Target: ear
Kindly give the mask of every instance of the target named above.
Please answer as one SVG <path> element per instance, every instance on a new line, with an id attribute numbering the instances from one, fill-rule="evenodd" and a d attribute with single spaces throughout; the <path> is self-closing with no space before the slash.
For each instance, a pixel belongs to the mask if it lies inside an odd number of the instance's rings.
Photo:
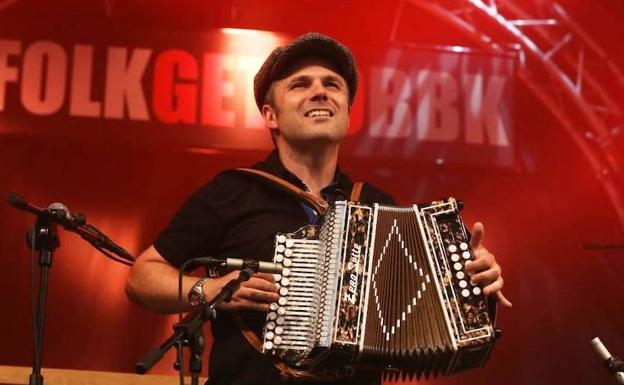
<path id="1" fill-rule="evenodd" d="M 267 127 L 268 128 L 272 130 L 277 129 L 279 128 L 278 123 L 278 119 L 277 112 L 274 108 L 267 104 L 265 104 L 262 108 L 261 113 Z"/>

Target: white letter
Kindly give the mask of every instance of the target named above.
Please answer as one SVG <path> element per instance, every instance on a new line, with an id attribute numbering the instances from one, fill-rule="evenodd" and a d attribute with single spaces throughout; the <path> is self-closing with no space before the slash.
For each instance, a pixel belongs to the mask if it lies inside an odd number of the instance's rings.
<path id="1" fill-rule="evenodd" d="M 48 115 L 57 112 L 62 106 L 64 101 L 67 66 L 67 57 L 62 47 L 55 43 L 47 41 L 36 42 L 29 46 L 25 52 L 23 67 L 23 77 L 21 87 L 21 98 L 23 106 L 29 111 L 34 114 L 43 115 Z"/>
<path id="2" fill-rule="evenodd" d="M 9 55 L 17 55 L 21 53 L 21 42 L 12 40 L 0 40 L 0 111 L 4 110 L 5 103 L 6 87 L 8 81 L 15 82 L 18 77 L 18 73 L 17 68 L 9 67 L 8 58 L 9 60 Z"/>
<path id="3" fill-rule="evenodd" d="M 506 77 L 494 75 L 489 77 L 485 97 L 483 95 L 483 79 L 481 74 L 465 76 L 464 85 L 466 91 L 465 102 L 465 112 L 466 142 L 473 144 L 484 144 L 485 140 L 485 131 L 487 131 L 487 135 L 491 144 L 502 147 L 509 147 L 509 140 L 503 122 L 498 110 L 498 106 L 501 98 L 506 81 Z"/>
<path id="4" fill-rule="evenodd" d="M 400 138 L 409 136 L 412 129 L 412 118 L 409 103 L 409 99 L 411 95 L 411 87 L 407 76 L 404 72 L 394 68 L 388 67 L 371 67 L 370 89 L 369 96 L 370 116 L 369 133 L 371 137 Z"/>
<path id="5" fill-rule="evenodd" d="M 127 106 L 129 119 L 140 120 L 148 120 L 149 117 L 141 81 L 145 70 L 150 58 L 152 50 L 149 49 L 137 48 L 133 50 L 129 61 L 128 58 L 128 49 L 123 47 L 110 47 L 108 51 L 106 86 L 104 116 L 110 118 L 116 118 L 120 119 L 124 118 L 124 104 Z"/>
<path id="6" fill-rule="evenodd" d="M 458 110 L 453 104 L 456 102 L 458 94 L 457 85 L 452 76 L 446 72 L 435 72 L 427 70 L 418 71 L 417 78 L 417 83 L 419 99 L 417 114 L 418 139 L 440 142 L 449 142 L 457 139 L 460 131 Z"/>
<path id="7" fill-rule="evenodd" d="M 76 45 L 74 50 L 72 74 L 70 98 L 70 103 L 69 114 L 75 116 L 98 117 L 101 115 L 101 102 L 91 100 L 92 71 L 93 55 L 93 46 L 89 45 Z"/>

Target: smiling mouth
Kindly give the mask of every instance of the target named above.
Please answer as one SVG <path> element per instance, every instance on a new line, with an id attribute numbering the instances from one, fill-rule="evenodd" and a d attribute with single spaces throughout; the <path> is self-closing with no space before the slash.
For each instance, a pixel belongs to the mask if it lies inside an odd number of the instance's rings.
<path id="1" fill-rule="evenodd" d="M 313 109 L 308 111 L 303 115 L 306 117 L 331 117 L 334 115 L 333 112 L 328 109 Z"/>

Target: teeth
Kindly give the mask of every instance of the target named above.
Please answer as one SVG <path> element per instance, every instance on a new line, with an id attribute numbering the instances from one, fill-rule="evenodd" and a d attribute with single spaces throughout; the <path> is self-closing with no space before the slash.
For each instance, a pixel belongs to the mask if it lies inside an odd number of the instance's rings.
<path id="1" fill-rule="evenodd" d="M 314 110 L 310 111 L 306 114 L 308 117 L 325 116 L 330 116 L 330 111 L 326 110 Z"/>

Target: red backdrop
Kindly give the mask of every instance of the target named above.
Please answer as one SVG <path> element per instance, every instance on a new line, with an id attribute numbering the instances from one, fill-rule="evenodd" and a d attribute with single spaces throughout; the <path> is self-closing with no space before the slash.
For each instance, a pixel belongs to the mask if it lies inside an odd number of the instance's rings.
<path id="1" fill-rule="evenodd" d="M 501 310 L 499 322 L 504 334 L 485 369 L 428 382 L 439 384 L 462 384 L 606 383 L 610 381 L 589 347 L 589 339 L 599 335 L 612 351 L 624 355 L 624 312 L 622 308 L 624 252 L 615 250 L 589 251 L 581 246 L 590 242 L 623 243 L 622 227 L 613 213 L 601 183 L 575 144 L 521 84 L 516 84 L 513 101 L 514 154 L 512 167 L 468 161 L 438 164 L 438 157 L 402 159 L 343 156 L 340 164 L 356 179 L 370 180 L 395 195 L 399 202 L 408 203 L 452 195 L 464 200 L 466 221 L 482 220 L 486 227 L 485 244 L 495 253 L 504 270 L 506 295 L 514 302 L 514 308 Z M 265 151 L 225 149 L 206 145 L 207 139 L 182 124 L 173 131 L 142 122 L 107 121 L 104 125 L 91 119 L 54 115 L 36 118 L 19 111 L 15 88 L 8 88 L 6 109 L 0 112 L 0 193 L 17 192 L 39 205 L 62 200 L 71 210 L 84 212 L 90 221 L 135 255 L 147 247 L 189 193 L 224 168 L 247 165 L 265 156 Z M 0 11 L 1 39 L 43 39 L 69 35 L 74 43 L 90 43 L 77 34 L 72 36 L 71 22 L 93 26 L 94 36 L 114 28 L 121 37 L 124 30 L 157 36 L 227 27 L 262 29 L 294 36 L 312 29 L 334 35 L 365 57 L 375 56 L 367 47 L 386 47 L 396 5 L 392 2 L 298 2 L 276 1 L 262 8 L 251 2 L 190 2 L 186 8 L 160 1 L 141 6 L 108 2 L 96 3 L 14 4 Z M 44 344 L 44 366 L 61 368 L 132 371 L 135 361 L 170 335 L 173 318 L 153 314 L 127 302 L 123 290 L 128 269 L 104 258 L 75 236 L 61 231 L 61 247 L 54 257 L 50 281 Z M 2 314 L 0 364 L 31 365 L 32 352 L 30 317 L 30 256 L 23 237 L 33 218 L 2 204 L 0 208 L 0 239 Z M 465 46 L 469 42 L 415 11 L 410 14 L 413 28 L 402 33 L 418 42 Z M 171 373 L 171 354 L 154 371 Z M 242 141 L 266 135 L 261 130 Z M 210 140 L 219 140 L 219 135 L 208 133 Z"/>

